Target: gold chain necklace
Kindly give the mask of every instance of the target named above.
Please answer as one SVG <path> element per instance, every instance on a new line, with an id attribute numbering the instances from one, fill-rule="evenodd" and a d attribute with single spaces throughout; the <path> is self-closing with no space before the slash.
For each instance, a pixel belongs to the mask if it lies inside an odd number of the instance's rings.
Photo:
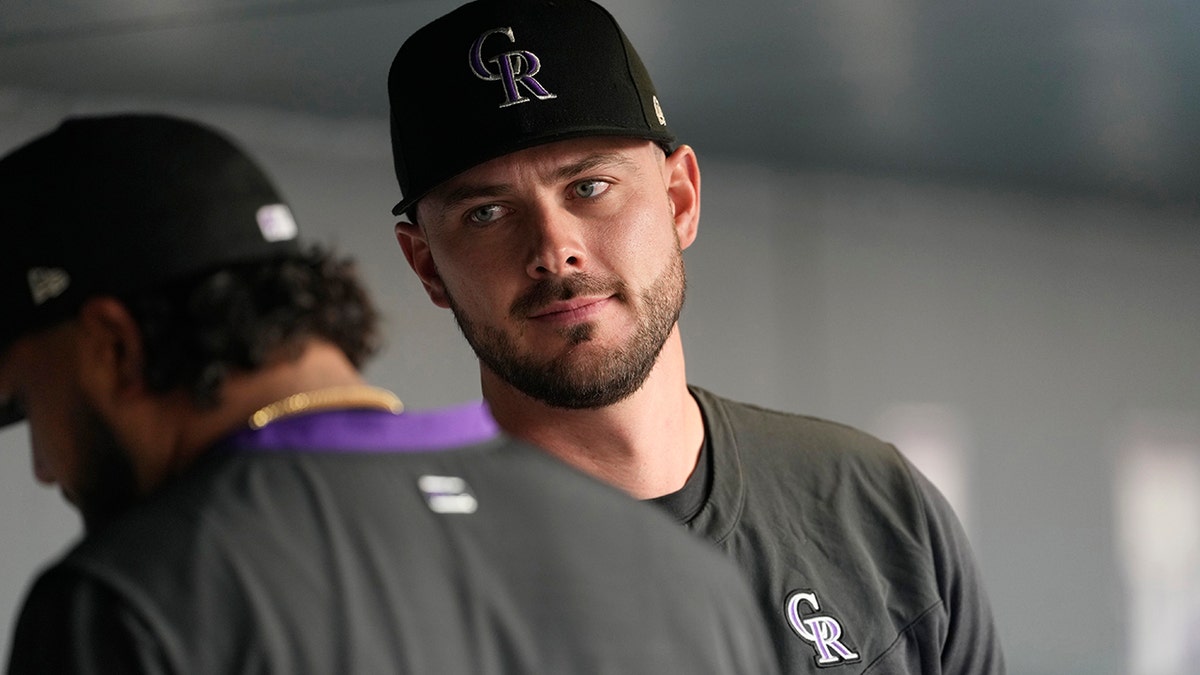
<path id="1" fill-rule="evenodd" d="M 403 403 L 394 393 L 388 390 L 367 385 L 348 385 L 327 388 L 294 394 L 264 406 L 251 415 L 248 422 L 251 429 L 259 429 L 280 418 L 301 413 L 333 409 L 345 409 L 362 408 L 382 410 L 397 414 L 403 411 Z"/>

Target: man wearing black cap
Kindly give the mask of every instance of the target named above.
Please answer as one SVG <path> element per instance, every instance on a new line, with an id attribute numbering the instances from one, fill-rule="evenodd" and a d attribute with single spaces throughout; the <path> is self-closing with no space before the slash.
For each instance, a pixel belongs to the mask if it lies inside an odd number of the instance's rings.
<path id="1" fill-rule="evenodd" d="M 393 154 L 403 199 L 392 212 L 407 218 L 395 227 L 402 250 L 435 304 L 449 308 L 480 360 L 482 393 L 503 429 L 640 498 L 653 501 L 734 556 L 752 580 L 785 672 L 1002 673 L 1004 665 L 986 596 L 959 523 L 938 490 L 892 447 L 846 426 L 734 402 L 687 384 L 678 322 L 685 286 L 682 252 L 698 235 L 701 177 L 693 149 L 675 143 L 648 73 L 611 14 L 589 0 L 480 0 L 461 7 L 418 30 L 400 47 L 389 73 Z"/>
<path id="2" fill-rule="evenodd" d="M 265 175 L 223 135 L 191 122 L 162 116 L 123 115 L 72 119 L 0 160 L 0 224 L 9 243 L 0 252 L 0 403 L 4 423 L 28 419 L 37 477 L 59 486 L 85 519 L 84 539 L 39 577 L 26 600 L 12 642 L 9 673 L 641 673 L 764 674 L 778 672 L 753 601 L 734 565 L 661 515 L 500 432 L 481 404 L 403 414 L 395 394 L 365 384 L 357 370 L 376 345 L 376 314 L 350 264 L 317 247 L 300 246 L 291 213 Z"/>

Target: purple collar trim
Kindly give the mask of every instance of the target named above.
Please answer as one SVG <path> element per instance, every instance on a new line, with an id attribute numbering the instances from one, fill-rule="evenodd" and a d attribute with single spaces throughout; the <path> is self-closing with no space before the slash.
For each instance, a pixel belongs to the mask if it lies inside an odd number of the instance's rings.
<path id="1" fill-rule="evenodd" d="M 495 437 L 499 432 L 498 426 L 482 401 L 432 410 L 407 412 L 397 415 L 386 411 L 364 410 L 341 410 L 313 413 L 280 419 L 258 430 L 243 430 L 228 438 L 222 445 L 232 450 L 270 451 L 275 450 L 335 452 L 412 452 L 450 449 L 483 442 Z"/>

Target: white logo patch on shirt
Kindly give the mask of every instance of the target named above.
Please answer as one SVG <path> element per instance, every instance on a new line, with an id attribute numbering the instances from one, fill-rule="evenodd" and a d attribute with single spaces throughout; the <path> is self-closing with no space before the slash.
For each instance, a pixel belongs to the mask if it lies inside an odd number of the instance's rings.
<path id="1" fill-rule="evenodd" d="M 428 506 L 433 512 L 441 514 L 472 514 L 478 509 L 478 503 L 467 484 L 462 478 L 450 476 L 422 475 L 418 480 L 418 487 L 424 496 Z"/>
<path id="2" fill-rule="evenodd" d="M 823 668 L 862 661 L 861 657 L 845 644 L 846 638 L 841 622 L 834 617 L 820 612 L 821 608 L 815 592 L 808 590 L 797 590 L 790 593 L 785 602 L 785 616 L 790 626 L 796 634 L 814 648 L 816 665 Z"/>

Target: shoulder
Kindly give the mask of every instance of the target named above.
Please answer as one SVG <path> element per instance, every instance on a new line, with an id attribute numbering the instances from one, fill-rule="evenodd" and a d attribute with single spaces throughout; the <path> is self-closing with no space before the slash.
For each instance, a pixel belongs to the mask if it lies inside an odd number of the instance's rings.
<path id="1" fill-rule="evenodd" d="M 725 399 L 699 389 L 693 390 L 705 414 L 714 460 L 714 485 L 711 500 L 715 506 L 739 505 L 737 521 L 740 528 L 796 527 L 811 533 L 832 528 L 862 536 L 866 541 L 928 562 L 930 511 L 942 503 L 929 481 L 920 480 L 918 472 L 894 446 L 851 426 L 814 417 L 784 412 Z"/>
<path id="2" fill-rule="evenodd" d="M 52 673 L 82 672 L 93 664 L 102 664 L 109 672 L 171 672 L 167 653 L 153 636 L 142 615 L 133 609 L 109 586 L 61 561 L 43 571 L 32 586 L 18 616 L 14 631 L 7 673 Z"/>
<path id="3" fill-rule="evenodd" d="M 328 658 L 342 645 L 368 640 L 338 624 L 339 611 L 349 608 L 359 625 L 384 625 L 378 618 L 394 612 L 425 615 L 432 624 L 450 626 L 442 636 L 415 623 L 403 633 L 425 644 L 420 653 L 454 653 L 466 641 L 485 638 L 494 628 L 460 623 L 464 608 L 491 608 L 506 629 L 561 633 L 562 645 L 547 645 L 546 654 L 581 653 L 599 634 L 619 635 L 631 653 L 601 660 L 631 664 L 652 645 L 636 637 L 674 618 L 667 633 L 690 653 L 670 653 L 700 663 L 715 655 L 753 661 L 768 650 L 750 591 L 734 563 L 659 512 L 519 441 L 501 437 L 478 445 L 441 452 L 283 455 L 258 455 L 212 464 L 84 541 L 48 573 L 29 598 L 27 627 L 86 622 L 95 635 L 104 622 L 97 613 L 81 614 L 76 609 L 102 596 L 106 615 L 127 617 L 130 635 L 141 635 L 180 662 L 207 664 L 245 652 L 282 664 L 296 652 Z M 289 642 L 291 622 L 303 616 L 305 644 Z M 384 645 L 362 643 L 363 649 L 389 651 Z M 288 626 L 287 635 L 269 631 L 271 626 Z"/>
<path id="4" fill-rule="evenodd" d="M 849 425 L 813 416 L 776 410 L 750 403 L 736 401 L 716 395 L 704 389 L 693 386 L 689 389 L 700 405 L 708 421 L 714 425 L 725 423 L 733 425 L 739 433 L 755 433 L 763 440 L 768 440 L 785 438 L 792 442 L 815 444 L 822 443 L 835 443 L 840 447 L 881 449 L 889 446 L 878 438 Z"/>
<path id="5" fill-rule="evenodd" d="M 880 479 L 887 477 L 906 483 L 909 489 L 915 489 L 910 473 L 911 467 L 894 446 L 866 432 L 845 424 L 812 416 L 780 411 L 720 397 L 695 386 L 691 389 L 704 414 L 708 433 L 717 451 L 733 451 L 748 470 L 760 465 L 765 470 L 788 473 L 801 471 L 812 479 L 827 471 L 840 474 L 850 470 L 855 475 Z"/>
<path id="6" fill-rule="evenodd" d="M 713 446 L 715 473 L 712 511 L 735 511 L 738 515 L 726 545 L 743 561 L 758 586 L 820 587 L 831 595 L 841 586 L 846 615 L 864 626 L 900 606 L 915 613 L 903 617 L 914 622 L 907 630 L 910 644 L 924 640 L 942 650 L 946 663 L 979 664 L 948 669 L 954 672 L 992 672 L 1001 660 L 987 597 L 975 567 L 969 543 L 953 511 L 936 487 L 891 444 L 845 424 L 731 401 L 693 387 L 704 413 Z M 860 580 L 877 579 L 890 589 L 883 595 L 872 595 Z M 915 629 L 917 615 L 934 606 L 941 608 Z M 898 648 L 888 658 L 901 660 L 906 652 Z M 761 547 L 759 541 L 772 541 L 771 547 Z"/>

